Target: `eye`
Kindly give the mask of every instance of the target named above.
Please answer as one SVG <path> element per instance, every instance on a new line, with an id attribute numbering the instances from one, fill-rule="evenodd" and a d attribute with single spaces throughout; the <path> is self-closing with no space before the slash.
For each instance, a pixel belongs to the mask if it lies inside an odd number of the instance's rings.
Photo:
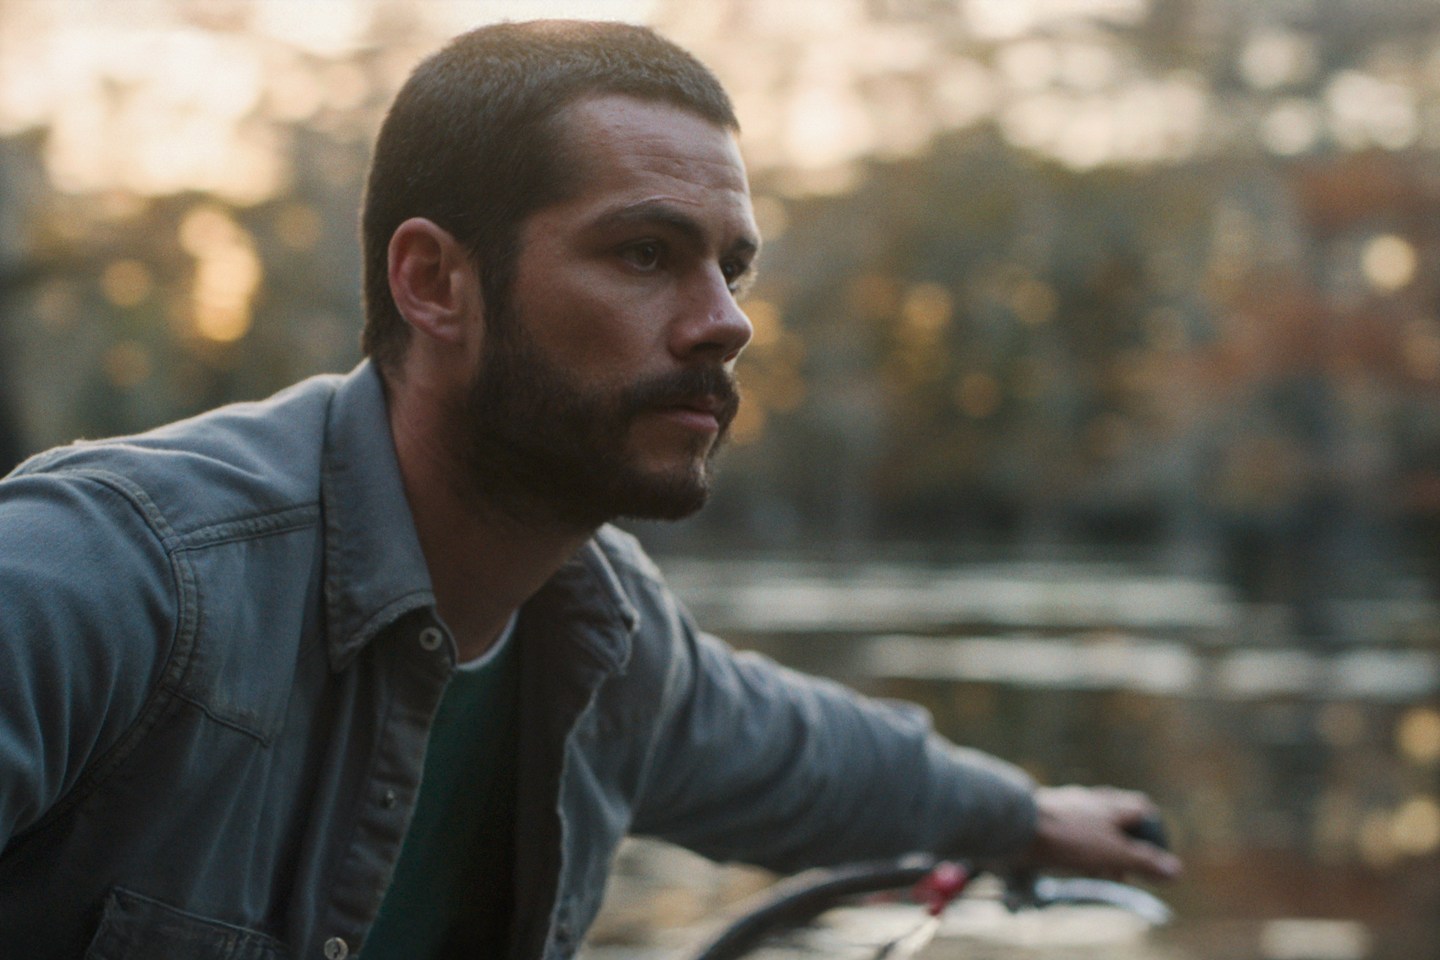
<path id="1" fill-rule="evenodd" d="M 721 262 L 721 270 L 729 289 L 733 293 L 738 293 L 745 285 L 745 281 L 751 265 L 747 261 L 736 259 L 728 259 Z"/>
<path id="2" fill-rule="evenodd" d="M 624 259 L 633 266 L 644 271 L 651 271 L 659 268 L 662 264 L 664 256 L 664 247 L 659 241 L 651 240 L 643 240 L 628 245 L 622 249 L 621 254 Z"/>

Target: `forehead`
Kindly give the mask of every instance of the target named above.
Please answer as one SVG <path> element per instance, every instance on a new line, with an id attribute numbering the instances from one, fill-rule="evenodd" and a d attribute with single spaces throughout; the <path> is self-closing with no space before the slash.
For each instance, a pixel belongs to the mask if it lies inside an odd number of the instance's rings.
<path id="1" fill-rule="evenodd" d="M 582 99 L 566 107 L 558 117 L 567 157 L 577 165 L 578 192 L 560 205 L 581 209 L 667 200 L 725 224 L 732 231 L 755 233 L 747 176 L 735 133 L 680 107 L 616 94 Z"/>

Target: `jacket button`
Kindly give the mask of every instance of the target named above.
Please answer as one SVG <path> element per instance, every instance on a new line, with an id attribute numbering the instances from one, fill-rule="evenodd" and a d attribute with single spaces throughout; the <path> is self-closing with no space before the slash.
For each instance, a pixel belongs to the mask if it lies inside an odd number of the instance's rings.
<path id="1" fill-rule="evenodd" d="M 398 804 L 398 796 L 395 790 L 391 789 L 386 789 L 382 796 L 382 804 L 385 809 L 394 809 Z"/>
<path id="2" fill-rule="evenodd" d="M 349 944 L 341 937 L 331 937 L 324 943 L 323 952 L 326 960 L 345 960 L 349 955 Z"/>
<path id="3" fill-rule="evenodd" d="M 429 653 L 438 650 L 444 642 L 443 632 L 438 628 L 433 626 L 423 629 L 419 634 L 418 641 L 421 648 Z"/>

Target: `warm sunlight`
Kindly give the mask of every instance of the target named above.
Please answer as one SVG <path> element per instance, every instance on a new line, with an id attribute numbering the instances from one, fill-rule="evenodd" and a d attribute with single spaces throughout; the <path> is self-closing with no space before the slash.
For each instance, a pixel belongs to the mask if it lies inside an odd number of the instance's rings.
<path id="1" fill-rule="evenodd" d="M 441 38 L 486 21 L 556 15 L 645 21 L 654 5 L 646 0 L 575 0 L 540 3 L 530 0 L 440 0 L 413 7 L 374 0 L 264 0 L 240 6 L 211 7 L 149 0 L 123 3 L 19 3 L 0 6 L 0 136 L 38 127 L 48 128 L 45 157 L 51 179 L 62 191 L 79 194 L 119 189 L 148 197 L 194 190 L 209 192 L 235 203 L 252 204 L 274 197 L 288 185 L 282 146 L 283 124 L 310 121 L 321 108 L 355 109 L 375 92 L 373 80 L 343 59 L 377 43 L 396 22 L 409 23 L 411 51 L 403 44 L 386 52 L 402 60 L 401 71 Z"/>

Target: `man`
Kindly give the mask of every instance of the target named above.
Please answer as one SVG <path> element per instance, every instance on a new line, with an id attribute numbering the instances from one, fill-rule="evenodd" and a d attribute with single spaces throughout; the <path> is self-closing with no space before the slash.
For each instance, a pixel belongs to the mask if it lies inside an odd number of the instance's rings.
<path id="1" fill-rule="evenodd" d="M 605 524 L 616 516 L 684 517 L 705 502 L 712 454 L 738 404 L 730 369 L 752 332 L 736 302 L 760 248 L 730 105 L 714 77 L 685 53 L 640 27 L 536 22 L 467 33 L 419 67 L 396 99 L 378 138 L 364 212 L 368 360 L 348 376 L 311 379 L 260 404 L 238 405 L 133 438 L 56 449 L 23 465 L 0 488 L 0 955 L 22 957 L 570 957 L 595 915 L 616 845 L 632 830 L 780 870 L 920 849 L 1154 878 L 1174 875 L 1179 863 L 1121 830 L 1151 812 L 1144 796 L 1112 790 L 1039 789 L 1009 764 L 941 742 L 921 718 L 734 652 L 696 630 L 633 541 Z"/>

